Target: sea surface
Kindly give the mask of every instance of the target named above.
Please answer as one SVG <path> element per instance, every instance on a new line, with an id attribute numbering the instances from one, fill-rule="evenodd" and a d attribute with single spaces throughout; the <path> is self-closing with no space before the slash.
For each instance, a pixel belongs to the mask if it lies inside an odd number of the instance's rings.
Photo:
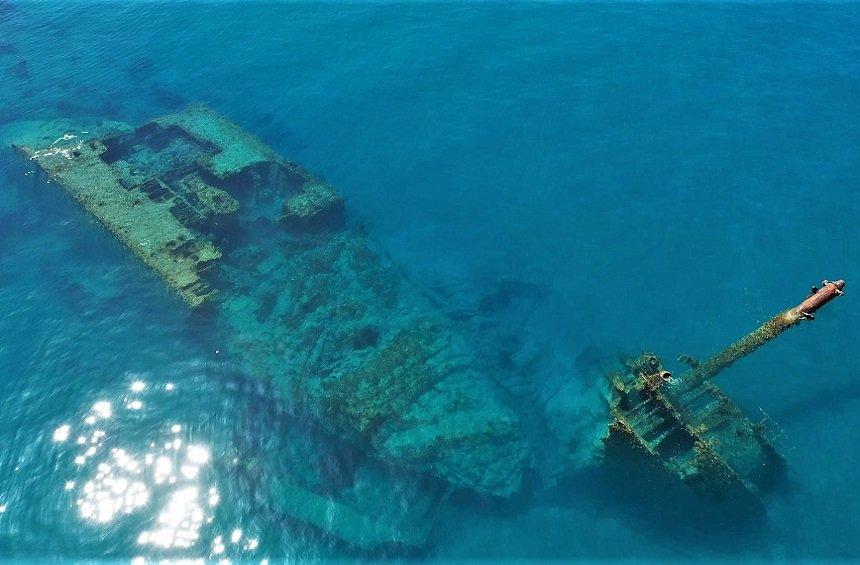
<path id="1" fill-rule="evenodd" d="M 405 559 L 854 560 L 860 558 L 860 357 L 860 302 L 853 289 L 860 281 L 860 3 L 636 2 L 628 3 L 374 2 L 77 2 L 0 0 L 0 431 L 0 560 L 181 558 L 250 560 Z M 679 372 L 678 353 L 706 357 L 804 296 L 822 278 L 847 280 L 846 296 L 718 377 L 719 384 L 752 418 L 778 422 L 778 448 L 789 464 L 789 487 L 765 499 L 763 516 L 713 516 L 703 500 L 656 488 L 646 477 L 612 478 L 594 448 L 554 482 L 526 481 L 526 492 L 505 502 L 456 493 L 440 507 L 427 548 L 366 551 L 276 517 L 254 483 L 231 462 L 250 452 L 276 458 L 286 435 L 306 425 L 284 415 L 266 388 L 220 348 L 219 336 L 189 313 L 167 287 L 56 187 L 35 185 L 31 166 L 6 145 L 33 120 L 120 121 L 134 124 L 203 101 L 330 182 L 345 196 L 350 214 L 443 309 L 507 347 L 513 361 L 529 356 L 527 376 L 511 386 L 523 410 L 572 379 L 580 383 L 583 445 L 609 420 L 594 386 L 621 356 L 652 350 Z M 165 532 L 190 531 L 195 542 L 162 551 L 154 542 Z"/>

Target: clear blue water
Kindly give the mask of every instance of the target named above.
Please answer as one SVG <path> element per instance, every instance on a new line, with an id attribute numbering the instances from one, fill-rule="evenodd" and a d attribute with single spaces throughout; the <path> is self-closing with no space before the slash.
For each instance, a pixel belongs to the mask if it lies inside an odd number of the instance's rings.
<path id="1" fill-rule="evenodd" d="M 647 348 L 672 361 L 680 352 L 705 357 L 791 303 L 822 277 L 847 279 L 849 296 L 719 377 L 721 386 L 751 415 L 766 410 L 785 431 L 778 444 L 790 467 L 790 489 L 767 499 L 765 519 L 713 521 L 702 501 L 655 493 L 648 483 L 620 484 L 588 460 L 557 486 L 535 487 L 507 504 L 455 495 L 444 504 L 426 551 L 383 555 L 433 558 L 850 559 L 860 556 L 860 492 L 857 481 L 860 392 L 856 351 L 859 306 L 850 289 L 859 280 L 857 171 L 860 167 L 860 6 L 852 3 L 349 4 L 0 2 L 0 128 L 8 133 L 23 120 L 104 118 L 137 123 L 196 101 L 206 102 L 338 187 L 369 232 L 418 283 L 440 295 L 451 312 L 485 303 L 482 322 L 490 335 L 509 336 L 513 356 L 537 351 L 526 384 L 540 395 L 599 362 Z M 197 474 L 178 478 L 201 491 L 201 541 L 170 556 L 243 559 L 378 557 L 275 519 L 249 478 L 229 464 L 240 453 L 267 452 L 300 423 L 288 420 L 257 382 L 219 352 L 219 337 L 187 313 L 156 278 L 59 192 L 37 191 L 19 158 L 4 148 L 0 163 L 0 557 L 119 558 L 154 555 L 139 534 L 156 530 L 179 487 L 165 479 L 104 520 L 89 520 L 81 505 L 101 490 L 98 464 L 134 465 L 88 449 L 94 439 L 134 457 L 170 457 L 172 441 L 199 447 Z M 601 405 L 586 394 L 583 384 L 583 430 L 600 418 Z M 524 290 L 498 301 L 500 279 Z"/>

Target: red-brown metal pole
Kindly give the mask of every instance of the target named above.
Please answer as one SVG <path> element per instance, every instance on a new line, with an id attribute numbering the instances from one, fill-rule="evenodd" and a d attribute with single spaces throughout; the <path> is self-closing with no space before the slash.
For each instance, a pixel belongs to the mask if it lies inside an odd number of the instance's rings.
<path id="1" fill-rule="evenodd" d="M 840 279 L 836 281 L 823 281 L 820 289 L 814 288 L 812 293 L 808 297 L 795 307 L 787 309 L 769 320 L 757 329 L 731 345 L 721 352 L 681 377 L 676 385 L 681 392 L 692 389 L 730 366 L 738 359 L 751 353 L 759 347 L 770 341 L 786 330 L 798 324 L 802 321 L 814 319 L 815 312 L 836 297 L 842 295 L 845 285 L 845 281 Z"/>
<path id="2" fill-rule="evenodd" d="M 804 316 L 808 318 L 812 315 L 819 309 L 834 298 L 843 294 L 843 290 L 845 286 L 845 281 L 840 279 L 836 281 L 823 281 L 822 288 L 814 292 L 795 308 L 800 316 Z"/>

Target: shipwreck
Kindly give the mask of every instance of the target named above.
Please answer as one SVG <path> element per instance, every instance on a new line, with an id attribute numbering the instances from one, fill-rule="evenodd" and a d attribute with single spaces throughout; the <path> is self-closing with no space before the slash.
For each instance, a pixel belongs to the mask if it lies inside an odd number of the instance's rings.
<path id="1" fill-rule="evenodd" d="M 280 513 L 361 548 L 390 543 L 419 547 L 425 545 L 437 502 L 427 489 L 403 489 L 394 497 L 387 469 L 402 469 L 436 481 L 440 498 L 449 489 L 466 489 L 487 496 L 507 497 L 519 490 L 530 453 L 519 421 L 454 327 L 423 293 L 347 218 L 343 198 L 333 187 L 282 156 L 235 124 L 202 105 L 196 105 L 137 127 L 118 125 L 94 135 L 30 136 L 13 145 L 40 168 L 39 175 L 60 186 L 164 281 L 189 308 L 210 313 L 229 341 L 224 353 L 241 359 L 250 373 L 266 381 L 281 402 L 297 413 L 311 415 L 324 429 L 371 456 L 355 472 L 355 481 L 331 487 L 297 472 L 279 476 L 269 495 Z M 403 508 L 403 492 L 409 492 L 413 503 Z"/>
<path id="2" fill-rule="evenodd" d="M 532 405 L 524 409 L 504 390 L 459 326 L 397 267 L 349 217 L 343 197 L 333 187 L 206 106 L 199 104 L 135 127 L 122 123 L 104 123 L 87 134 L 69 134 L 69 122 L 35 126 L 12 145 L 37 166 L 36 185 L 45 179 L 61 187 L 161 279 L 185 307 L 211 320 L 222 331 L 224 354 L 240 361 L 247 373 L 262 380 L 282 405 L 303 423 L 306 419 L 359 454 L 345 477 L 329 480 L 314 471 L 314 462 L 324 459 L 320 444 L 297 432 L 287 432 L 288 451 L 269 454 L 241 454 L 244 465 L 267 487 L 266 498 L 278 516 L 363 549 L 392 545 L 420 548 L 427 545 L 436 512 L 448 493 L 458 489 L 504 500 L 521 491 L 527 471 L 562 474 L 569 466 L 557 445 L 544 438 L 551 429 L 562 446 L 579 442 L 575 426 L 556 425 L 570 415 L 564 398 L 535 425 L 522 422 L 541 417 Z M 813 318 L 819 308 L 843 292 L 844 281 L 826 282 L 799 305 L 786 310 L 703 364 L 690 359 L 691 371 L 674 378 L 654 354 L 642 354 L 610 374 L 606 396 L 612 420 L 603 444 L 608 448 L 637 452 L 713 501 L 737 494 L 757 499 L 786 468 L 762 425 L 753 421 L 710 381 L 724 369 L 794 325 Z"/>
<path id="3" fill-rule="evenodd" d="M 605 440 L 607 447 L 617 455 L 636 453 L 669 472 L 708 500 L 716 502 L 730 501 L 758 504 L 761 496 L 773 490 L 784 476 L 786 464 L 768 436 L 766 421 L 754 422 L 710 380 L 742 357 L 750 354 L 788 329 L 814 317 L 820 308 L 844 292 L 845 281 L 825 281 L 818 287 L 813 287 L 808 297 L 799 304 L 778 314 L 713 357 L 701 363 L 687 356 L 678 358 L 692 367 L 682 376 L 673 376 L 656 355 L 649 353 L 627 360 L 620 369 L 609 374 L 608 401 L 612 418 Z"/>

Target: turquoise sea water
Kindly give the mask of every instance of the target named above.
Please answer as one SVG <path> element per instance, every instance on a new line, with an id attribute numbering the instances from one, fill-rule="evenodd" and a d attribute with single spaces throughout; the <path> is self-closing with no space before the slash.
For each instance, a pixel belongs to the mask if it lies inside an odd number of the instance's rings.
<path id="1" fill-rule="evenodd" d="M 226 557 L 234 560 L 359 558 L 512 559 L 855 559 L 860 555 L 857 355 L 858 234 L 860 147 L 860 6 L 852 3 L 426 3 L 35 3 L 0 0 L 0 389 L 0 558 Z M 324 444 L 335 454 L 350 449 L 316 430 L 314 423 L 284 412 L 266 387 L 221 348 L 220 336 L 58 190 L 36 190 L 28 165 L 4 146 L 23 121 L 68 118 L 87 124 L 106 119 L 138 123 L 194 102 L 203 100 L 343 192 L 351 216 L 476 339 L 520 368 L 519 378 L 498 383 L 540 427 L 545 402 L 570 381 L 581 394 L 572 404 L 583 446 L 574 465 L 550 482 L 538 468 L 513 500 L 499 501 L 457 492 L 441 503 L 427 548 L 362 550 L 277 516 L 253 473 L 231 463 L 250 454 L 272 460 L 298 442 Z M 654 350 L 678 371 L 677 353 L 706 356 L 804 296 L 809 286 L 824 278 L 846 278 L 848 296 L 719 377 L 719 384 L 752 416 L 767 412 L 783 429 L 777 445 L 789 464 L 789 486 L 766 500 L 763 516 L 713 514 L 705 502 L 661 484 L 608 470 L 586 448 L 606 416 L 593 388 L 599 372 L 620 354 Z M 153 470 L 144 486 L 125 485 L 121 508 L 103 515 L 84 510 L 106 487 L 102 478 L 136 463 Z M 199 541 L 164 553 L 141 541 L 141 533 L 195 528 Z M 328 472 L 337 476 L 349 455 L 330 458 Z M 188 489 L 198 489 L 199 513 L 187 503 Z"/>

